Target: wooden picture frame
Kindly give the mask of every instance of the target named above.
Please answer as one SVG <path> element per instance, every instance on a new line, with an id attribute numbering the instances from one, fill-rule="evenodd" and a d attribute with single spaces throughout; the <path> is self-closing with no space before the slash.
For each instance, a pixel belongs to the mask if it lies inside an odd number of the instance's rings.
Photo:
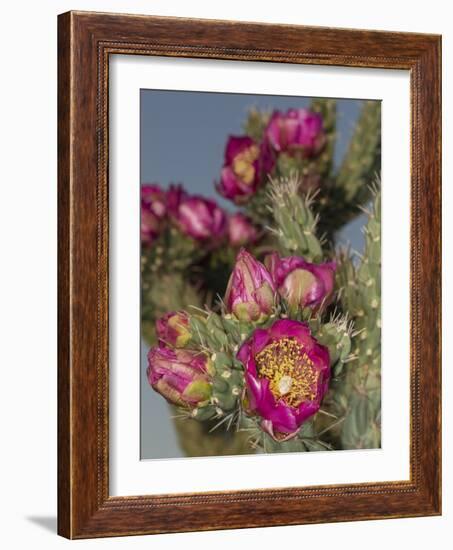
<path id="1" fill-rule="evenodd" d="M 441 233 L 441 38 L 436 35 L 339 29 L 80 12 L 71 12 L 58 16 L 58 118 L 58 271 L 58 333 L 58 533 L 69 538 L 79 538 L 404 517 L 436 515 L 441 514 Z M 109 305 L 108 109 L 109 58 L 111 54 L 186 57 L 410 70 L 411 120 L 411 304 L 410 349 L 411 376 L 410 481 L 359 484 L 148 496 L 109 497 L 109 397 Z"/>

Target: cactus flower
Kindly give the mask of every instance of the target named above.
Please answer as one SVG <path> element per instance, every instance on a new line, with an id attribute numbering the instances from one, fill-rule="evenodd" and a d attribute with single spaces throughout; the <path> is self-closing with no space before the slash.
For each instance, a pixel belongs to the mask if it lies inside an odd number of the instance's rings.
<path id="1" fill-rule="evenodd" d="M 327 391 L 330 378 L 330 362 L 328 349 L 317 342 L 310 332 L 309 328 L 305 323 L 289 320 L 277 320 L 268 329 L 256 329 L 248 340 L 244 342 L 236 356 L 244 364 L 247 404 L 248 413 L 261 416 L 261 427 L 274 439 L 280 441 L 288 440 L 295 436 L 304 422 L 318 411 L 323 398 Z"/>
<path id="2" fill-rule="evenodd" d="M 220 181 L 217 185 L 218 192 L 226 198 L 230 199 L 237 203 L 245 202 L 249 197 L 255 193 L 260 181 L 260 146 L 251 138 L 247 136 L 230 136 L 225 151 L 225 159 Z"/>
<path id="3" fill-rule="evenodd" d="M 147 375 L 150 385 L 168 401 L 176 405 L 191 408 L 201 405 L 209 400 L 212 392 L 212 384 L 213 366 L 209 357 L 204 353 L 191 350 L 179 349 L 173 349 L 163 346 L 151 348 L 148 354 L 148 362 Z"/>
<path id="4" fill-rule="evenodd" d="M 265 266 L 244 249 L 241 249 L 238 255 L 232 272 L 229 280 L 224 300 L 228 311 L 241 321 L 247 321 L 262 322 L 266 320 L 272 312 L 275 303 L 276 291 L 272 278 Z"/>
<path id="5" fill-rule="evenodd" d="M 279 111 L 274 111 L 272 116 L 265 131 L 265 139 L 276 153 L 286 152 L 290 155 L 301 151 L 306 158 L 318 154 L 325 144 L 326 138 L 324 133 L 322 116 L 307 109 L 289 109 L 284 115 Z"/>
<path id="6" fill-rule="evenodd" d="M 170 312 L 165 315 L 156 321 L 156 331 L 159 341 L 164 345 L 168 345 L 177 348 L 184 348 L 191 339 L 191 333 L 189 327 L 189 315 L 184 311 L 179 311 L 177 312 Z"/>
<path id="7" fill-rule="evenodd" d="M 225 235 L 227 227 L 227 218 L 225 213 L 217 204 L 214 200 L 209 199 L 199 196 L 190 196 L 182 200 L 177 209 L 176 219 L 181 231 L 192 238 L 197 240 L 218 239 Z"/>
<path id="8" fill-rule="evenodd" d="M 230 245 L 234 247 L 240 247 L 255 242 L 257 238 L 257 230 L 250 219 L 246 216 L 239 212 L 238 212 L 228 218 L 228 234 Z"/>
<path id="9" fill-rule="evenodd" d="M 163 221 L 166 214 L 166 199 L 164 191 L 156 184 L 145 184 L 141 186 L 141 241 L 145 244 L 151 244 L 157 237 L 160 233 L 163 227 Z"/>
<path id="10" fill-rule="evenodd" d="M 277 289 L 281 297 L 285 299 L 291 309 L 295 310 L 306 307 L 317 309 L 324 305 L 329 304 L 333 294 L 335 278 L 336 262 L 329 262 L 318 264 L 306 262 L 303 258 L 294 256 L 284 258 L 280 258 L 278 254 L 274 252 L 265 258 L 265 264 L 271 274 Z"/>

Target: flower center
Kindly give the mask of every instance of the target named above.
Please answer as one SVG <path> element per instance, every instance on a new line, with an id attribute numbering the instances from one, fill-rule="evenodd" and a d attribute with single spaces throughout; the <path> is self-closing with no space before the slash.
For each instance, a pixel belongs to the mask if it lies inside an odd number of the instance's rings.
<path id="1" fill-rule="evenodd" d="M 316 396 L 316 386 L 318 381 L 319 373 L 314 367 L 313 362 L 307 355 L 303 346 L 293 338 L 285 337 L 271 343 L 255 356 L 258 374 L 268 379 L 270 383 L 269 387 L 276 399 L 282 399 L 288 406 L 297 407 L 304 401 L 313 401 Z"/>
<path id="2" fill-rule="evenodd" d="M 236 155 L 234 159 L 232 164 L 233 170 L 237 177 L 241 179 L 246 185 L 252 184 L 255 178 L 255 172 L 254 161 L 258 158 L 259 154 L 259 148 L 255 145 L 253 145 Z"/>

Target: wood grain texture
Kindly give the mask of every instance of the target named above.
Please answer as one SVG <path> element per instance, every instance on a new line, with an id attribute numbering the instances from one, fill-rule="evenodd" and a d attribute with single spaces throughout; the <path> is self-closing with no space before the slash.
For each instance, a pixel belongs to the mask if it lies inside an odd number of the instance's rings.
<path id="1" fill-rule="evenodd" d="M 77 538 L 385 518 L 441 514 L 440 446 L 441 421 L 440 338 L 440 270 L 441 140 L 440 37 L 431 35 L 217 21 L 76 12 L 59 15 L 59 126 L 58 133 L 59 245 L 59 346 L 58 391 L 59 397 L 58 532 L 67 538 Z M 383 68 L 410 70 L 411 80 L 411 481 L 263 490 L 110 498 L 108 476 L 108 61 L 111 54 L 135 54 Z"/>

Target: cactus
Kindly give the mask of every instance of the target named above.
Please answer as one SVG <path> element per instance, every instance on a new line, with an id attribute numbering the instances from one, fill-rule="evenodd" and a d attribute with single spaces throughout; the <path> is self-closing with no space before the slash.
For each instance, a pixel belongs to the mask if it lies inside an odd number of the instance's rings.
<path id="1" fill-rule="evenodd" d="M 377 101 L 365 101 L 363 108 L 343 162 L 336 176 L 336 185 L 344 190 L 345 201 L 349 204 L 364 204 L 371 196 L 370 188 L 367 184 L 375 178 L 376 173 L 380 171 L 381 137 L 381 103 Z"/>
<path id="2" fill-rule="evenodd" d="M 200 298 L 199 294 L 194 287 L 181 272 L 177 271 L 170 273 L 162 273 L 158 276 L 153 274 L 146 269 L 146 258 L 144 262 L 142 256 L 142 269 L 141 302 L 141 329 L 142 335 L 148 345 L 152 345 L 156 342 L 155 331 L 155 321 L 169 311 L 175 311 L 193 305 L 200 305 Z"/>
<path id="3" fill-rule="evenodd" d="M 190 330 L 192 334 L 192 340 L 189 345 L 202 350 L 211 357 L 215 371 L 212 395 L 210 403 L 201 409 L 194 409 L 192 416 L 199 419 L 201 415 L 220 418 L 224 417 L 236 408 L 243 391 L 243 368 L 236 358 L 236 354 L 240 345 L 248 336 L 253 327 L 248 323 L 243 323 L 228 315 L 220 315 L 212 311 L 206 311 L 198 310 L 198 314 L 190 316 Z"/>
<path id="4" fill-rule="evenodd" d="M 368 183 L 373 180 L 380 171 L 381 151 L 381 104 L 377 101 L 365 101 L 346 154 L 339 169 L 336 173 L 331 173 L 330 179 L 325 181 L 326 189 L 321 198 L 319 211 L 320 219 L 320 230 L 325 233 L 329 241 L 333 242 L 335 232 L 361 213 L 360 207 L 367 204 L 371 197 L 370 189 Z"/>
<path id="5" fill-rule="evenodd" d="M 246 135 L 259 142 L 263 135 L 265 129 L 268 123 L 270 116 L 270 112 L 262 112 L 255 108 L 251 108 L 248 113 L 247 118 L 243 126 L 244 131 Z"/>
<path id="6" fill-rule="evenodd" d="M 335 398 L 340 408 L 344 411 L 345 417 L 341 432 L 341 447 L 346 449 L 369 448 L 380 447 L 381 373 L 381 352 L 380 348 L 381 324 L 380 272 L 381 268 L 380 253 L 381 249 L 380 238 L 380 193 L 375 189 L 374 201 L 365 230 L 366 247 L 359 266 L 355 267 L 344 253 L 338 274 L 339 284 L 343 286 L 341 301 L 345 310 L 349 311 L 354 320 L 354 335 L 352 339 L 352 349 L 356 360 L 350 363 L 340 384 L 335 387 Z"/>
<path id="7" fill-rule="evenodd" d="M 179 443 L 186 456 L 193 457 L 238 455 L 251 453 L 247 436 L 244 432 L 228 429 L 227 427 L 217 426 L 219 420 L 200 422 L 194 419 L 187 418 L 179 416 L 177 409 L 174 409 L 174 423 Z"/>
<path id="8" fill-rule="evenodd" d="M 318 261 L 322 259 L 323 252 L 320 241 L 317 236 L 317 217 L 312 213 L 311 206 L 314 197 L 309 195 L 303 197 L 299 192 L 301 181 L 297 174 L 293 173 L 289 179 L 271 180 L 271 188 L 269 192 L 270 204 L 269 209 L 273 215 L 275 227 L 272 228 L 273 233 L 277 236 L 282 254 L 297 254 L 311 261 Z"/>
<path id="9" fill-rule="evenodd" d="M 323 124 L 327 142 L 322 152 L 316 160 L 316 170 L 323 182 L 331 179 L 333 170 L 333 161 L 336 138 L 337 101 L 333 99 L 314 99 L 311 103 L 310 109 L 313 111 L 321 114 L 323 118 Z"/>
<path id="10" fill-rule="evenodd" d="M 181 406 L 174 420 L 180 443 L 187 456 L 238 454 L 246 452 L 283 452 L 340 449 L 375 448 L 380 445 L 380 197 L 377 183 L 373 189 L 366 185 L 380 165 L 380 102 L 365 101 L 350 146 L 338 171 L 333 162 L 336 137 L 337 101 L 316 99 L 311 102 L 311 113 L 298 109 L 275 115 L 267 132 L 270 114 L 252 110 L 244 127 L 255 150 L 259 144 L 263 163 L 255 165 L 253 192 L 243 192 L 240 163 L 251 160 L 239 157 L 229 164 L 230 176 L 239 178 L 230 199 L 242 207 L 262 230 L 259 242 L 247 242 L 248 250 L 240 250 L 225 239 L 205 246 L 181 234 L 171 223 L 142 252 L 142 332 L 149 343 L 155 344 L 153 322 L 168 311 L 186 309 L 185 338 L 161 339 L 155 353 L 163 345 L 193 359 L 203 355 L 203 380 L 207 387 L 206 394 L 173 402 Z M 369 217 L 365 231 L 366 249 L 359 262 L 347 251 L 338 252 L 335 272 L 335 238 L 337 230 L 364 210 Z M 292 424 L 276 420 L 274 407 L 285 407 Z M 291 123 L 305 124 L 315 132 L 293 135 Z M 269 146 L 272 175 L 262 174 Z M 272 332 L 274 325 L 295 331 Z M 235 278 L 226 285 L 233 262 Z M 156 390 L 170 397 L 164 384 Z M 300 330 L 309 340 L 296 341 Z M 259 356 L 266 341 L 264 360 Z M 224 303 L 216 298 L 225 291 Z M 313 111 L 322 114 L 323 125 Z M 310 393 L 300 388 L 309 383 Z M 254 253 L 247 263 L 243 257 Z M 317 356 L 308 355 L 315 348 Z"/>

